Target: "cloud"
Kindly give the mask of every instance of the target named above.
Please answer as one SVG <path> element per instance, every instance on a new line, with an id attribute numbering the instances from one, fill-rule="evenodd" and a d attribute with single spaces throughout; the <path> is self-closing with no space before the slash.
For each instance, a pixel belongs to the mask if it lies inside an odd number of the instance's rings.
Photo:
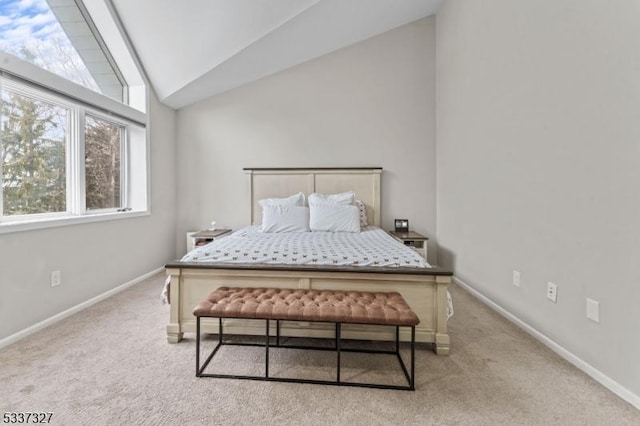
<path id="1" fill-rule="evenodd" d="M 0 18 L 8 18 L 8 22 L 5 20 L 0 20 L 0 38 L 10 44 L 23 45 L 29 39 L 36 39 L 44 41 L 51 36 L 57 35 L 65 37 L 62 29 L 51 11 L 47 11 L 42 13 L 35 13 L 31 15 L 15 13 L 10 17 L 0 16 Z"/>
<path id="2" fill-rule="evenodd" d="M 32 8 L 36 8 L 41 10 L 47 8 L 44 0 L 20 0 L 17 5 L 18 10 L 24 10 Z"/>
<path id="3" fill-rule="evenodd" d="M 3 15 L 16 17 L 26 13 L 32 14 L 49 10 L 46 0 L 0 0 L 0 11 Z"/>
<path id="4" fill-rule="evenodd" d="M 20 26 L 24 25 L 32 27 L 36 27 L 57 22 L 55 17 L 51 11 L 44 13 L 39 13 L 35 15 L 24 15 L 14 20 L 16 26 Z"/>
<path id="5" fill-rule="evenodd" d="M 25 39 L 31 38 L 32 28 L 26 25 L 22 25 L 5 30 L 2 33 L 2 38 L 9 42 L 13 41 L 17 45 L 23 43 Z"/>
<path id="6" fill-rule="evenodd" d="M 56 23 L 52 23 L 42 27 L 36 31 L 32 33 L 35 37 L 39 39 L 43 39 L 48 38 L 54 36 L 62 36 L 61 32 L 60 27 L 57 22 Z"/>
<path id="7" fill-rule="evenodd" d="M 82 81 L 93 81 L 92 77 L 65 34 L 63 29 L 50 9 L 45 0 L 0 0 L 0 50 L 10 53 L 24 60 L 28 60 L 40 67 L 46 69 L 78 83 Z M 34 56 L 28 59 L 24 53 L 25 49 Z"/>

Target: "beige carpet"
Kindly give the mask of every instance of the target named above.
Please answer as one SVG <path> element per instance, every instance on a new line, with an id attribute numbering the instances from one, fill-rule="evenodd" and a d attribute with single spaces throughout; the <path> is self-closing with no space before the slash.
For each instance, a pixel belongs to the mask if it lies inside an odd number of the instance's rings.
<path id="1" fill-rule="evenodd" d="M 4 349 L 0 354 L 0 414 L 9 411 L 53 411 L 52 425 L 128 425 L 132 424 L 175 425 L 217 424 L 342 425 L 414 424 L 418 425 L 640 425 L 640 412 L 622 400 L 458 288 L 451 288 L 457 314 L 449 321 L 453 353 L 448 357 L 439 357 L 422 345 L 417 353 L 417 390 L 412 392 L 326 386 L 196 378 L 194 374 L 194 341 L 191 335 L 178 345 L 166 344 L 165 331 L 169 307 L 160 303 L 159 296 L 163 276 L 159 275 Z M 273 372 L 286 375 L 304 373 L 312 377 L 322 377 L 331 371 L 333 356 L 328 353 L 278 350 L 274 357 Z M 370 378 L 396 380 L 398 372 L 394 358 L 357 358 L 363 355 L 348 355 L 346 373 L 353 379 Z M 221 364 L 236 372 L 259 371 L 262 365 L 261 349 L 225 346 Z M 367 370 L 357 368 L 364 362 Z"/>

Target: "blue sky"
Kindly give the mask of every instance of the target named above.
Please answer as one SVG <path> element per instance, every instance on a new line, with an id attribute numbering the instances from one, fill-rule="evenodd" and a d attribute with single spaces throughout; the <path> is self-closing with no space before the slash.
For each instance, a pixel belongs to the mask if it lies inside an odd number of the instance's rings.
<path id="1" fill-rule="evenodd" d="M 32 38 L 43 40 L 50 36 L 60 35 L 62 30 L 55 17 L 49 8 L 45 0 L 0 0 L 0 40 L 4 42 L 10 42 L 15 43 L 24 42 Z"/>
<path id="2" fill-rule="evenodd" d="M 0 50 L 14 55 L 27 60 L 22 51 L 24 47 L 34 54 L 37 58 L 32 62 L 42 68 L 46 69 L 70 80 L 96 90 L 97 86 L 64 32 L 61 26 L 45 0 L 0 0 Z"/>

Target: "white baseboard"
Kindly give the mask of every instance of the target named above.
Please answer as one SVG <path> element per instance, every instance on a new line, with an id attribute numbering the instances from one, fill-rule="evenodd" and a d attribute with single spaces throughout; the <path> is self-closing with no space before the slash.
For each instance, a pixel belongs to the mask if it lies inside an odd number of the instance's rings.
<path id="1" fill-rule="evenodd" d="M 108 291 L 79 304 L 29 327 L 0 340 L 0 349 L 1 349 L 22 339 L 36 332 L 62 320 L 95 304 L 108 298 L 164 270 L 163 266 L 156 269 Z"/>
<path id="2" fill-rule="evenodd" d="M 537 330 L 494 302 L 472 287 L 458 278 L 454 276 L 453 281 L 489 307 L 519 327 L 563 358 L 581 370 L 621 398 L 628 402 L 638 409 L 640 409 L 640 397 L 632 392 L 628 389 L 589 364 Z"/>

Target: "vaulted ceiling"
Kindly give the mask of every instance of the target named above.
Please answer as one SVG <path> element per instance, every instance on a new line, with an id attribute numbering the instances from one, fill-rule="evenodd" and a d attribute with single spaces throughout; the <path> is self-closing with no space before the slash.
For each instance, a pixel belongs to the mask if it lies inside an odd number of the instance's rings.
<path id="1" fill-rule="evenodd" d="M 164 0 L 112 0 L 157 95 L 162 102 L 177 109 L 277 72 L 435 13 L 443 0 L 190 0 L 186 1 Z"/>

